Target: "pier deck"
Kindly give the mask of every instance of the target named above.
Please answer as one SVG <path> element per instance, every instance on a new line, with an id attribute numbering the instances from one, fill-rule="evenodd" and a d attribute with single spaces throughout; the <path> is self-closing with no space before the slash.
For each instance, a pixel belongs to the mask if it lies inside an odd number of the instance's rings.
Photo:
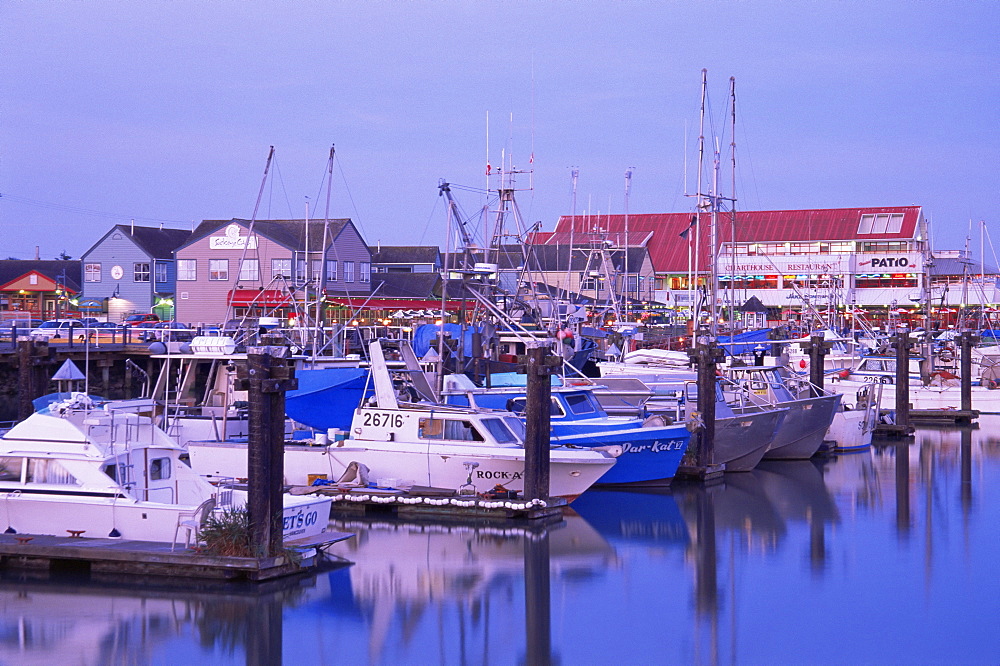
<path id="1" fill-rule="evenodd" d="M 110 538 L 65 537 L 19 534 L 0 534 L 0 569 L 40 569 L 63 568 L 87 570 L 91 572 L 181 576 L 191 578 L 261 581 L 304 571 L 316 565 L 316 557 L 312 556 L 296 561 L 284 556 L 269 558 L 250 558 L 215 556 L 180 547 L 172 551 L 170 543 L 115 539 Z M 341 541 L 351 537 L 351 533 L 330 532 L 322 534 L 323 539 L 311 539 L 309 543 L 288 542 L 288 546 L 314 547 Z"/>

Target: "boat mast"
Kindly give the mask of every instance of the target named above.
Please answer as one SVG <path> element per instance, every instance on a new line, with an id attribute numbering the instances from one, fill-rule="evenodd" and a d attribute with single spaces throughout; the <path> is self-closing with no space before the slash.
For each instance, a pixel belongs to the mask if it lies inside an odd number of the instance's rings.
<path id="1" fill-rule="evenodd" d="M 633 172 L 632 167 L 625 170 L 624 201 L 624 242 L 622 245 L 624 249 L 625 294 L 624 311 L 624 319 L 628 323 L 630 315 L 630 301 L 631 295 L 629 265 L 629 198 L 632 174 Z M 638 291 L 638 277 L 637 279 L 637 293 Z"/>
<path id="2" fill-rule="evenodd" d="M 694 254 L 693 267 L 690 268 L 693 279 L 689 279 L 689 290 L 691 301 L 694 305 L 693 314 L 693 329 L 697 330 L 700 325 L 702 304 L 700 298 L 696 299 L 694 294 L 698 293 L 697 283 L 700 265 L 701 215 L 702 210 L 708 205 L 702 191 L 702 183 L 704 159 L 704 127 L 707 86 L 707 69 L 703 68 L 702 73 L 698 152 L 698 167 L 696 185 L 696 212 L 694 232 Z"/>

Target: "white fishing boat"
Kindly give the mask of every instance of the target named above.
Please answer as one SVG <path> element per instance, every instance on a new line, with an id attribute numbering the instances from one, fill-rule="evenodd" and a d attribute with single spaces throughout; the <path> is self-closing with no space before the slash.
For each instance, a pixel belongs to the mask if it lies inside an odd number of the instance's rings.
<path id="1" fill-rule="evenodd" d="M 868 383 L 855 393 L 852 401 L 847 400 L 853 396 L 845 395 L 826 433 L 824 441 L 831 444 L 836 451 L 849 451 L 860 450 L 870 446 L 878 421 L 881 402 L 882 384 Z"/>
<path id="2" fill-rule="evenodd" d="M 229 486 L 215 486 L 195 473 L 183 459 L 184 449 L 139 411 L 149 409 L 148 401 L 97 404 L 86 394 L 78 393 L 35 413 L 0 437 L 0 528 L 9 533 L 65 536 L 72 534 L 87 537 L 121 537 L 125 539 L 164 542 L 190 539 L 204 517 L 215 508 L 244 505 L 247 491 Z M 331 501 L 327 498 L 284 496 L 284 535 L 286 540 L 315 536 L 327 529 Z"/>
<path id="3" fill-rule="evenodd" d="M 398 397 L 400 386 L 394 385 L 379 341 L 371 343 L 371 371 L 375 394 L 356 409 L 347 438 L 316 445 L 285 445 L 285 482 L 291 485 L 308 485 L 318 478 L 337 480 L 362 466 L 369 471 L 367 480 L 395 488 L 426 486 L 479 495 L 499 485 L 510 491 L 523 492 L 525 471 L 524 425 L 516 415 L 508 411 L 457 407 L 421 402 L 405 402 Z M 578 448 L 550 446 L 549 495 L 571 500 L 583 493 L 613 466 L 621 447 Z M 245 477 L 248 451 L 244 442 L 226 441 L 189 442 L 188 448 L 194 470 L 209 477 Z"/>

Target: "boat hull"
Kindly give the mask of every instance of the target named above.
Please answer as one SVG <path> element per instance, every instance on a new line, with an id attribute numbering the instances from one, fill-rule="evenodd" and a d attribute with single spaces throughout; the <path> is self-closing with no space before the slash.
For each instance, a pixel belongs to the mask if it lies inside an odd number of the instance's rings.
<path id="1" fill-rule="evenodd" d="M 583 447 L 608 446 L 621 446 L 622 452 L 615 465 L 598 480 L 598 484 L 649 486 L 667 486 L 676 473 L 690 440 L 690 431 L 683 425 L 665 427 L 644 427 L 615 430 L 570 433 L 571 425 L 555 430 L 558 434 L 551 439 L 553 443 Z"/>
<path id="2" fill-rule="evenodd" d="M 11 529 L 21 534 L 67 536 L 69 531 L 82 532 L 84 537 L 99 537 L 118 536 L 125 539 L 171 543 L 174 538 L 179 516 L 190 512 L 195 506 L 175 505 L 118 498 L 64 495 L 20 494 L 14 493 L 0 493 L 3 516 L 6 521 L 5 529 Z M 313 536 L 325 531 L 329 521 L 331 502 L 330 498 L 286 496 L 283 512 L 283 535 L 286 540 Z M 245 504 L 245 494 L 234 492 L 234 505 Z"/>
<path id="3" fill-rule="evenodd" d="M 772 443 L 764 455 L 764 459 L 773 460 L 801 460 L 811 458 L 821 447 L 842 398 L 839 394 L 815 397 L 782 404 L 783 407 L 788 407 L 789 411 L 778 430 Z"/>
<path id="4" fill-rule="evenodd" d="M 524 450 L 519 448 L 479 447 L 426 443 L 355 441 L 348 440 L 341 446 L 286 446 L 284 460 L 285 483 L 292 485 L 309 485 L 316 479 L 339 480 L 353 461 L 368 467 L 370 480 L 384 486 L 403 488 L 415 485 L 458 490 L 464 486 L 471 492 L 484 493 L 498 485 L 523 494 L 525 470 Z M 559 448 L 550 449 L 550 496 L 572 499 L 580 495 L 615 465 L 615 457 L 595 451 Z M 199 473 L 210 477 L 245 477 L 247 468 L 247 445 L 241 442 L 192 442 L 189 449 L 192 467 Z"/>

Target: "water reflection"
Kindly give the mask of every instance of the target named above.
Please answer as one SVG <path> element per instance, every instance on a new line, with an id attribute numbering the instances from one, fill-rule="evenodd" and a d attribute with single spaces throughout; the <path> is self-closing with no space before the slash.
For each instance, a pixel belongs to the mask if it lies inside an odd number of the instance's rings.
<path id="1" fill-rule="evenodd" d="M 192 637 L 201 649 L 225 656 L 245 655 L 246 664 L 279 664 L 282 656 L 282 608 L 299 604 L 316 579 L 307 577 L 260 585 L 168 585 L 168 580 L 126 578 L 88 577 L 42 573 L 6 572 L 0 582 L 0 664 L 106 664 L 163 662 L 167 645 L 181 637 Z"/>
<path id="2" fill-rule="evenodd" d="M 338 546 L 336 553 L 354 562 L 349 571 L 351 602 L 368 624 L 367 659 L 369 663 L 425 658 L 429 630 L 437 625 L 447 638 L 439 640 L 440 651 L 435 657 L 442 663 L 483 663 L 510 660 L 512 644 L 493 637 L 501 634 L 514 643 L 527 663 L 549 663 L 551 656 L 550 581 L 582 581 L 601 575 L 615 565 L 615 553 L 609 543 L 580 516 L 570 511 L 555 525 L 528 524 L 484 525 L 364 518 L 332 521 L 333 529 L 357 533 L 356 537 Z M 513 617 L 525 617 L 518 633 L 510 625 Z"/>
<path id="3" fill-rule="evenodd" d="M 1000 417 L 983 417 L 979 429 L 921 429 L 912 440 L 882 441 L 866 451 L 805 462 L 774 461 L 711 485 L 679 484 L 667 492 L 588 491 L 553 525 L 405 521 L 388 517 L 338 519 L 332 529 L 358 534 L 332 550 L 353 564 L 278 586 L 248 589 L 167 588 L 110 581 L 8 577 L 0 580 L 0 663 L 306 663 L 310 664 L 467 663 L 744 663 L 991 662 L 1000 651 L 994 618 L 1000 610 L 992 574 L 1000 549 L 993 534 L 1000 519 Z"/>

